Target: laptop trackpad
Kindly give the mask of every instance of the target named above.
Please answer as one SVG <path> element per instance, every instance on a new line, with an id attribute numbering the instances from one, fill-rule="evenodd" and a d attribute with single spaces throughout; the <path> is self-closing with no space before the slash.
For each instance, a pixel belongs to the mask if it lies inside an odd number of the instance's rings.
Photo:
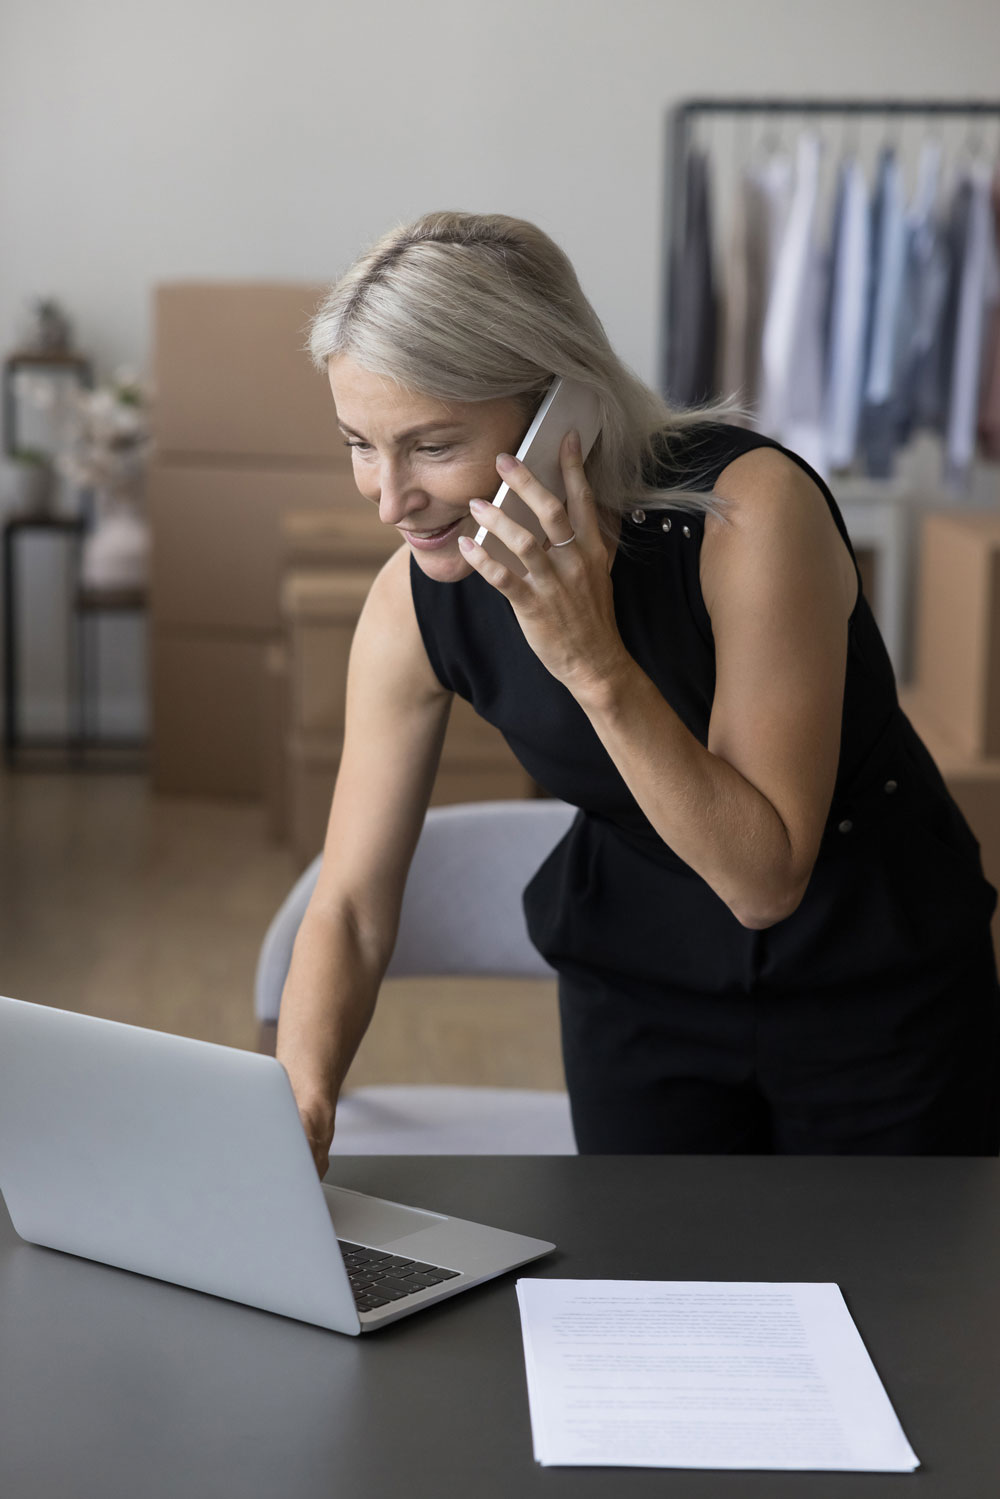
<path id="1" fill-rule="evenodd" d="M 442 1215 L 432 1214 L 354 1192 L 348 1189 L 336 1188 L 323 1185 L 323 1192 L 338 1237 L 352 1242 L 380 1246 L 422 1229 L 434 1226 L 446 1220 Z"/>

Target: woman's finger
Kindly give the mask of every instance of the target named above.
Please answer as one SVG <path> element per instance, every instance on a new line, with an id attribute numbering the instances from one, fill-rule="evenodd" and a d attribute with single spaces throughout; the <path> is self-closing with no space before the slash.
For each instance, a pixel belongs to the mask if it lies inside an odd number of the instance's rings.
<path id="1" fill-rule="evenodd" d="M 534 532 L 507 513 L 504 508 L 477 499 L 470 502 L 470 510 L 475 520 L 491 534 L 496 537 L 524 570 L 525 575 L 537 566 L 539 560 L 544 554 L 544 541 L 539 539 Z"/>
<path id="2" fill-rule="evenodd" d="M 545 535 L 553 544 L 565 541 L 572 532 L 565 505 L 542 484 L 527 466 L 509 454 L 499 454 L 496 463 L 497 470 L 508 486 L 538 519 Z"/>
<path id="3" fill-rule="evenodd" d="M 458 539 L 458 546 L 464 558 L 488 583 L 506 596 L 514 603 L 518 596 L 517 590 L 522 581 L 507 567 L 490 556 L 484 548 L 471 537 L 460 535 Z"/>
<path id="4" fill-rule="evenodd" d="M 571 430 L 564 439 L 560 449 L 560 464 L 567 496 L 566 515 L 572 531 L 578 536 L 587 541 L 598 538 L 600 530 L 595 499 L 586 476 L 581 450 L 579 435 L 575 430 Z"/>

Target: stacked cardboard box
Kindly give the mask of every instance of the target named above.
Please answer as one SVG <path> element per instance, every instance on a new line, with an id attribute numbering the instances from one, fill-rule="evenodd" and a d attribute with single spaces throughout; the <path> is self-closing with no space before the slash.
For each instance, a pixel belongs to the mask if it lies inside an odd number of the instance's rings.
<path id="1" fill-rule="evenodd" d="M 1000 756 L 1000 513 L 988 511 L 930 513 L 924 521 L 916 628 L 916 693 L 945 736 L 965 756 L 991 759 Z"/>
<path id="2" fill-rule="evenodd" d="M 917 596 L 915 644 L 916 671 L 913 686 L 901 695 L 902 706 L 934 757 L 953 794 L 979 840 L 987 879 L 1000 888 L 1000 511 L 968 510 L 930 513 L 924 517 Z M 994 937 L 1000 951 L 1000 915 L 994 921 Z"/>
<path id="3" fill-rule="evenodd" d="M 283 639 L 270 645 L 265 652 L 259 709 L 262 784 L 267 832 L 272 841 L 281 843 L 287 841 L 289 822 L 288 776 L 286 759 L 289 724 L 288 699 L 288 653 Z"/>
<path id="4" fill-rule="evenodd" d="M 312 368 L 304 349 L 308 321 L 324 290 L 319 285 L 223 283 L 164 284 L 155 290 L 154 319 L 157 459 L 150 476 L 149 504 L 152 533 L 151 608 L 152 776 L 158 791 L 260 796 L 266 759 L 259 732 L 267 651 L 279 637 L 280 517 L 290 510 L 357 509 L 357 497 L 327 384 Z"/>

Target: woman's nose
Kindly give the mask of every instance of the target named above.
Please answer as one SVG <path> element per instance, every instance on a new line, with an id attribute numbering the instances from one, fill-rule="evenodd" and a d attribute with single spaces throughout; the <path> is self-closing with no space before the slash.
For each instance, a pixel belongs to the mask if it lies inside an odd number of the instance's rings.
<path id="1" fill-rule="evenodd" d="M 378 503 L 380 519 L 383 524 L 396 525 L 414 510 L 420 508 L 419 497 L 408 484 L 405 472 L 400 468 L 390 463 L 384 463 L 380 469 L 379 478 Z"/>

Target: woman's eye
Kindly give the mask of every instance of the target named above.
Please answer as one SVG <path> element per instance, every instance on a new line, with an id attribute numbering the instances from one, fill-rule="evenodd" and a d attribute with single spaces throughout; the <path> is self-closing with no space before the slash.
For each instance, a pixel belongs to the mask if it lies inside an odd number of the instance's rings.
<path id="1" fill-rule="evenodd" d="M 359 439 L 344 439 L 344 446 L 350 450 L 354 450 L 363 455 L 367 455 L 374 451 L 371 444 Z M 421 446 L 416 450 L 432 457 L 444 455 L 451 450 L 452 444 L 441 444 L 435 445 L 430 444 Z"/>

